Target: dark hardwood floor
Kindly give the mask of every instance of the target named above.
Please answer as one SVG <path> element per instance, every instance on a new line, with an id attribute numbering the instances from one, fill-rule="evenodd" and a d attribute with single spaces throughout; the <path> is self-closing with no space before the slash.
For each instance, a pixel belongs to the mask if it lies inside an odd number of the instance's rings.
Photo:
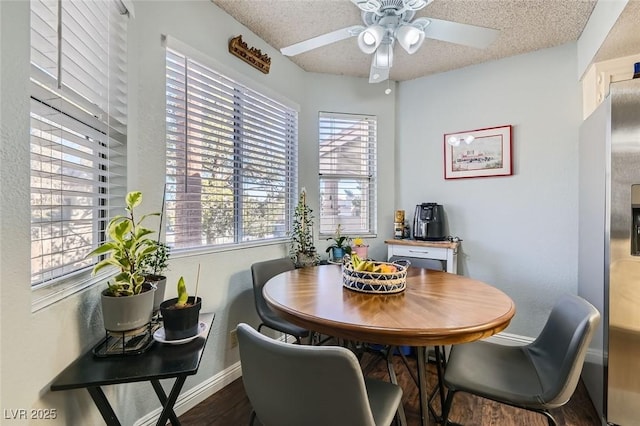
<path id="1" fill-rule="evenodd" d="M 524 410 L 511 407 L 459 392 L 454 399 L 450 420 L 466 426 L 546 426 L 547 422 L 544 416 Z M 238 379 L 180 417 L 181 423 L 186 426 L 225 426 L 248 425 L 251 411 L 251 406 L 244 391 L 242 380 Z M 574 426 L 601 426 L 600 420 L 581 381 L 574 395 L 565 406 L 551 411 L 559 425 Z M 403 400 L 408 426 L 418 426 L 420 421 L 418 390 L 400 358 L 396 356 L 394 362 L 396 374 L 404 392 Z M 366 376 L 388 380 L 386 364 L 382 358 L 369 354 L 364 354 L 361 363 Z M 437 380 L 434 366 L 429 364 L 428 384 L 434 384 Z M 409 357 L 410 366 L 415 370 L 415 358 Z M 439 414 L 440 404 L 436 401 L 433 406 Z"/>

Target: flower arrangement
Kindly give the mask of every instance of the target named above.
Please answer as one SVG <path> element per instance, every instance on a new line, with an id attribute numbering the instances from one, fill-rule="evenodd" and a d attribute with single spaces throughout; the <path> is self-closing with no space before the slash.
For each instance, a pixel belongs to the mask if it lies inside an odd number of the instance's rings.
<path id="1" fill-rule="evenodd" d="M 363 259 L 368 257 L 368 245 L 364 243 L 364 241 L 361 237 L 357 237 L 352 240 L 353 244 L 352 251 L 357 254 L 360 258 L 364 258 Z"/>
<path id="2" fill-rule="evenodd" d="M 327 241 L 333 241 L 333 244 L 327 247 L 326 251 L 327 253 L 331 252 L 331 256 L 334 261 L 339 261 L 346 254 L 351 254 L 352 248 L 350 244 L 351 240 L 348 236 L 342 234 L 341 224 L 338 224 L 335 232 L 334 236 L 327 239 Z"/>
<path id="3" fill-rule="evenodd" d="M 357 237 L 353 239 L 353 243 L 355 247 L 364 247 L 368 245 L 365 245 L 363 240 L 361 237 Z"/>

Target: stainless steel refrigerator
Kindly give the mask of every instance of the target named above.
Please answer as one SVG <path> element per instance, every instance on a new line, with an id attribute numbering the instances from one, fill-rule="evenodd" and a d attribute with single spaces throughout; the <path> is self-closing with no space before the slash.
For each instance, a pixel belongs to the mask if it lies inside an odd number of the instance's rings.
<path id="1" fill-rule="evenodd" d="M 604 422 L 622 426 L 640 425 L 640 78 L 611 84 L 610 93 L 605 100 L 581 125 L 579 141 L 579 223 L 578 294 L 590 301 L 600 310 L 603 320 L 587 355 L 582 377 L 596 408 Z"/>

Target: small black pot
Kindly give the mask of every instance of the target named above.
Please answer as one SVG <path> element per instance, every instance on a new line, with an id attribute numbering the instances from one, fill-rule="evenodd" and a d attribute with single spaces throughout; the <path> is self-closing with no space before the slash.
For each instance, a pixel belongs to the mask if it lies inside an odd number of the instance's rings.
<path id="1" fill-rule="evenodd" d="M 160 304 L 160 310 L 163 320 L 166 340 L 179 340 L 189 338 L 198 334 L 199 322 L 199 313 L 201 306 L 201 299 L 199 296 L 194 304 L 194 297 L 189 297 L 188 300 L 189 305 L 183 308 L 176 308 L 175 304 L 179 298 L 168 299 Z"/>

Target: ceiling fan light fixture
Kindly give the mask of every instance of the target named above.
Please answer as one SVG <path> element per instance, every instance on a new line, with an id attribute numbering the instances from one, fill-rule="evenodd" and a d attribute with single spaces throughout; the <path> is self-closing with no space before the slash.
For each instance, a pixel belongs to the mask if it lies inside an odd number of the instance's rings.
<path id="1" fill-rule="evenodd" d="M 374 64 L 372 59 L 372 65 L 370 69 L 369 83 L 379 83 L 389 79 L 389 68 L 377 68 Z"/>
<path id="2" fill-rule="evenodd" d="M 414 26 L 410 25 L 401 25 L 395 32 L 395 37 L 398 42 L 407 53 L 412 54 L 416 52 L 420 47 L 424 41 L 425 37 L 425 34 L 423 30 Z"/>
<path id="3" fill-rule="evenodd" d="M 376 42 L 375 38 L 370 32 L 367 32 L 363 33 L 363 42 L 368 46 L 374 45 Z"/>
<path id="4" fill-rule="evenodd" d="M 374 53 L 381 44 L 385 34 L 385 28 L 379 25 L 373 25 L 363 30 L 358 36 L 358 45 L 362 52 L 366 54 Z"/>
<path id="5" fill-rule="evenodd" d="M 387 43 L 382 44 L 376 49 L 373 61 L 373 65 L 377 68 L 384 68 L 388 69 L 392 67 L 393 63 L 393 50 L 391 44 Z"/>

